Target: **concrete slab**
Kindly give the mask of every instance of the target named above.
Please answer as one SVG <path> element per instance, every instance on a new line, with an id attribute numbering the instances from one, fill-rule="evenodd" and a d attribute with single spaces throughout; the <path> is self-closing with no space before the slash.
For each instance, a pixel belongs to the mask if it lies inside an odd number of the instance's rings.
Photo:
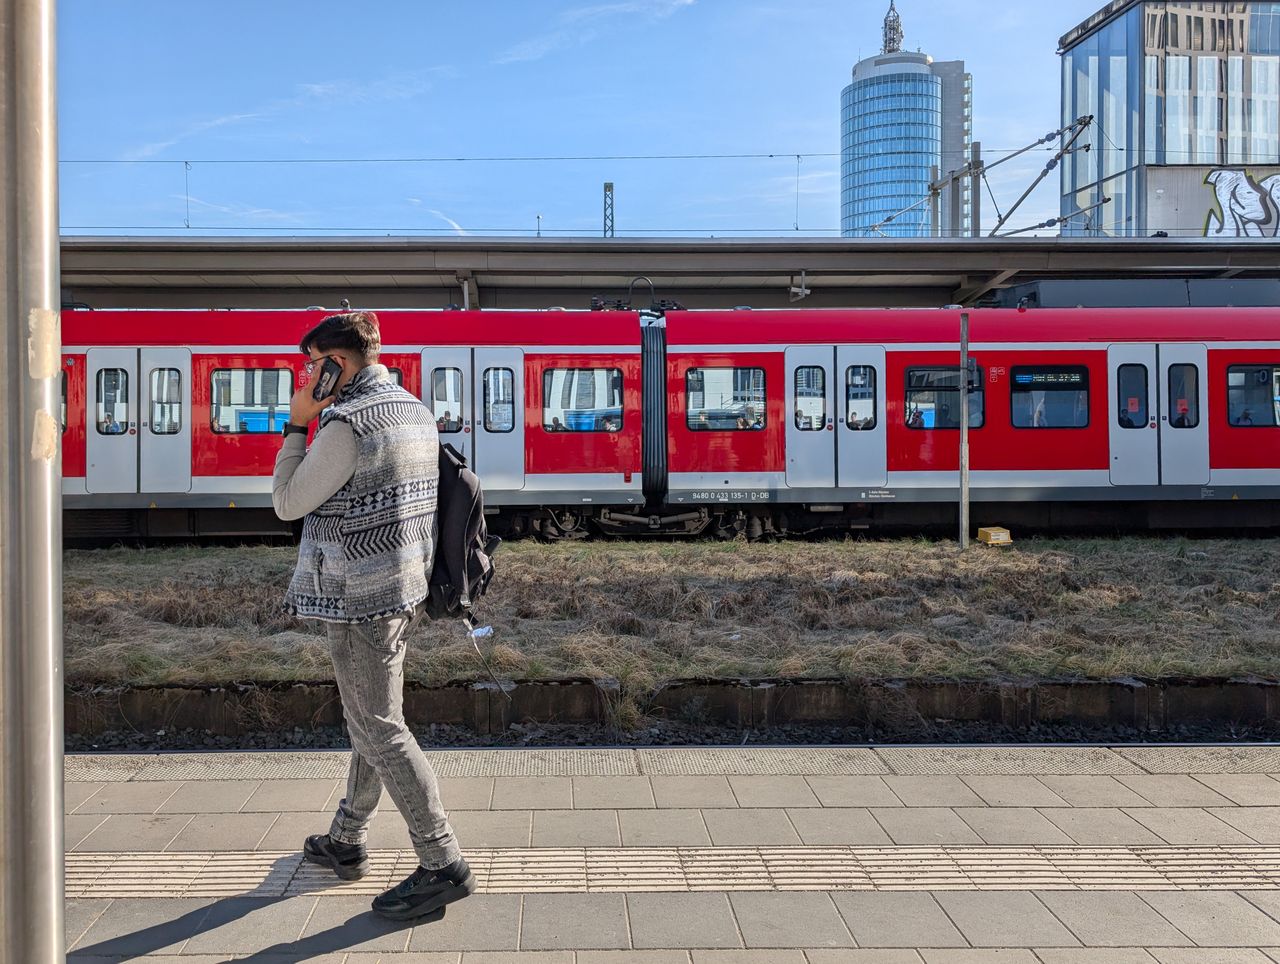
<path id="1" fill-rule="evenodd" d="M 179 782 L 166 781 L 151 783 L 114 783 L 105 785 L 78 808 L 78 814 L 153 814 L 183 785 Z"/>
<path id="2" fill-rule="evenodd" d="M 589 810 L 544 810 L 533 813 L 533 827 L 532 846 L 537 847 L 621 847 L 621 840 L 617 812 L 610 810 L 593 811 Z"/>
<path id="3" fill-rule="evenodd" d="M 1033 894 L 1022 892 L 957 892 L 934 893 L 935 898 L 968 942 L 976 948 L 1073 946 L 1080 943 L 1049 911 Z"/>
<path id="4" fill-rule="evenodd" d="M 754 950 L 695 949 L 690 952 L 693 964 L 806 964 L 806 952 L 799 950 L 772 950 L 768 951 Z"/>
<path id="5" fill-rule="evenodd" d="M 729 776 L 729 781 L 739 807 L 746 808 L 772 808 L 817 807 L 822 805 L 803 778 L 792 776 Z"/>
<path id="6" fill-rule="evenodd" d="M 1210 947 L 1251 947 L 1280 945 L 1280 924 L 1238 894 L 1223 892 L 1142 892 L 1140 897 L 1197 944 Z"/>
<path id="7" fill-rule="evenodd" d="M 860 947 L 877 948 L 898 948 L 966 946 L 966 941 L 931 894 L 920 892 L 884 892 L 880 893 L 838 893 L 831 896 Z"/>
<path id="8" fill-rule="evenodd" d="M 333 817 L 333 812 L 328 811 L 267 814 L 275 818 L 268 831 L 262 837 L 255 849 L 262 851 L 300 851 L 306 837 L 310 835 L 328 833 Z M 242 813 L 241 818 L 250 816 Z"/>
<path id="9" fill-rule="evenodd" d="M 99 790 L 103 788 L 106 784 L 95 782 L 76 782 L 66 781 L 64 785 L 64 812 L 68 814 L 74 812 L 76 808 L 88 800 Z"/>
<path id="10" fill-rule="evenodd" d="M 870 812 L 896 845 L 980 844 L 984 842 L 981 838 L 949 809 L 920 807 L 916 808 L 872 808 Z"/>
<path id="11" fill-rule="evenodd" d="M 1068 805 L 1076 807 L 1116 807 L 1149 806 L 1149 801 L 1120 782 L 1116 777 L 1097 775 L 1043 775 L 1036 779 L 1064 800 Z"/>
<path id="12" fill-rule="evenodd" d="M 919 952 L 926 964 L 1040 964 L 1037 956 L 1029 949 L 1004 948 L 998 949 L 924 949 Z"/>
<path id="13" fill-rule="evenodd" d="M 196 783 L 184 783 L 154 811 L 161 813 L 234 813 L 240 811 L 261 785 L 261 781 L 207 781 Z"/>
<path id="14" fill-rule="evenodd" d="M 690 964 L 690 953 L 684 950 L 598 950 L 596 951 L 578 951 L 576 957 L 576 964 Z"/>
<path id="15" fill-rule="evenodd" d="M 572 782 L 572 800 L 574 809 L 634 809 L 655 807 L 655 800 L 648 777 L 573 777 Z"/>
<path id="16" fill-rule="evenodd" d="M 286 899 L 232 898 L 218 901 L 211 906 L 191 939 L 183 949 L 183 953 L 224 954 L 248 954 L 262 950 L 265 945 L 293 942 L 300 938 L 317 905 L 318 898 L 314 896 L 301 896 Z"/>
<path id="17" fill-rule="evenodd" d="M 712 844 L 701 810 L 625 810 L 617 812 L 623 845 L 629 847 L 681 846 L 704 846 Z"/>
<path id="18" fill-rule="evenodd" d="M 751 948 L 783 948 L 854 947 L 853 938 L 829 896 L 821 893 L 734 893 L 729 896 L 745 944 Z"/>
<path id="19" fill-rule="evenodd" d="M 108 820 L 110 815 L 92 814 L 90 815 L 65 815 L 64 820 L 64 848 L 68 851 L 72 851 L 95 830 Z"/>
<path id="20" fill-rule="evenodd" d="M 823 807 L 885 807 L 902 806 L 901 802 L 879 776 L 811 776 L 804 779 Z"/>
<path id="21" fill-rule="evenodd" d="M 191 815 L 113 814 L 78 843 L 74 849 L 78 851 L 100 851 L 121 852 L 144 851 L 163 851 L 176 836 L 195 818 Z"/>
<path id="22" fill-rule="evenodd" d="M 1029 808 L 993 807 L 989 808 L 957 808 L 953 812 L 977 833 L 988 844 L 1004 846 L 1029 845 L 1042 846 L 1071 845 L 1071 838 L 1037 811 Z"/>
<path id="23" fill-rule="evenodd" d="M 1243 948 L 1202 948 L 1191 949 L 1165 948 L 1151 948 L 1150 952 L 1160 964 L 1271 964 L 1271 959 L 1259 950 Z"/>
<path id="24" fill-rule="evenodd" d="M 524 897 L 520 941 L 520 949 L 624 949 L 630 947 L 625 899 L 622 894 L 530 894 Z"/>
<path id="25" fill-rule="evenodd" d="M 322 779 L 280 779 L 264 781 L 253 793 L 241 808 L 243 812 L 293 812 L 325 810 L 336 802 L 345 790 L 345 781 Z"/>
<path id="26" fill-rule="evenodd" d="M 706 809 L 701 812 L 713 844 L 717 846 L 749 846 L 799 844 L 801 840 L 784 809 Z"/>
<path id="27" fill-rule="evenodd" d="M 984 801 L 957 776 L 889 776 L 884 778 L 886 784 L 906 807 L 945 807 L 984 806 Z"/>
<path id="28" fill-rule="evenodd" d="M 994 807 L 1061 807 L 1067 805 L 1066 801 L 1035 777 L 1000 776 L 971 776 L 963 778 L 963 783 L 980 796 L 985 804 Z"/>
<path id="29" fill-rule="evenodd" d="M 99 916 L 71 949 L 84 954 L 118 958 L 158 953 L 179 953 L 181 948 L 196 931 L 213 901 L 205 899 L 162 898 L 118 900 L 112 901 L 109 912 Z"/>
<path id="30" fill-rule="evenodd" d="M 1280 782 L 1270 775 L 1262 774 L 1196 774 L 1196 780 L 1240 806 L 1275 806 L 1280 804 Z"/>
<path id="31" fill-rule="evenodd" d="M 650 778 L 656 806 L 660 808 L 730 808 L 738 805 L 727 778 L 723 776 L 654 776 Z"/>
<path id="32" fill-rule="evenodd" d="M 238 851 L 255 849 L 276 820 L 278 815 L 267 813 L 212 813 L 193 815 L 190 821 L 170 842 L 165 849 L 172 851 Z"/>
<path id="33" fill-rule="evenodd" d="M 1164 775 L 1128 775 L 1116 777 L 1120 782 L 1137 793 L 1154 806 L 1165 808 L 1176 807 L 1205 807 L 1229 805 L 1232 801 L 1184 773 Z"/>
<path id="34" fill-rule="evenodd" d="M 459 811 L 450 813 L 449 818 L 457 839 L 463 847 L 477 847 L 492 848 L 529 846 L 531 842 L 532 812 L 528 811 Z"/>
<path id="35" fill-rule="evenodd" d="M 1154 964 L 1155 959 L 1143 948 L 1091 948 L 1035 948 L 1036 954 L 1044 964 Z"/>
<path id="36" fill-rule="evenodd" d="M 1036 893 L 1037 897 L 1075 936 L 1081 943 L 1090 947 L 1183 946 L 1191 944 L 1190 940 L 1135 894 L 1120 892 L 1077 892 L 1051 891 Z"/>
<path id="37" fill-rule="evenodd" d="M 1066 833 L 1077 844 L 1089 846 L 1158 846 L 1164 842 L 1160 837 L 1121 809 L 1081 807 L 1062 809 L 1046 809 L 1039 811 L 1043 816 Z"/>
<path id="38" fill-rule="evenodd" d="M 1248 845 L 1254 842 L 1250 837 L 1204 810 L 1189 808 L 1151 808 L 1147 809 L 1133 808 L 1125 811 L 1129 815 L 1155 833 L 1168 843 L 1181 846 L 1225 846 Z"/>
<path id="39" fill-rule="evenodd" d="M 923 960 L 915 950 L 855 949 L 833 950 L 817 949 L 807 951 L 807 964 L 922 964 Z"/>
<path id="40" fill-rule="evenodd" d="M 743 944 L 729 900 L 724 893 L 657 894 L 628 894 L 626 900 L 632 943 L 635 948 L 741 948 Z"/>
<path id="41" fill-rule="evenodd" d="M 438 782 L 441 798 L 447 810 L 489 810 L 494 786 L 494 779 L 489 777 L 457 777 L 455 778 L 440 778 Z"/>
<path id="42" fill-rule="evenodd" d="M 1211 808 L 1208 813 L 1246 835 L 1259 844 L 1272 845 L 1280 845 L 1280 806 L 1264 807 L 1251 807 Z"/>
<path id="43" fill-rule="evenodd" d="M 498 810 L 573 809 L 572 780 L 568 777 L 509 777 L 496 781 L 490 809 Z"/>
<path id="44" fill-rule="evenodd" d="M 408 949 L 415 952 L 438 951 L 513 951 L 519 947 L 521 900 L 520 895 L 486 895 L 476 894 L 447 906 L 447 912 L 442 920 L 415 926 Z"/>
<path id="45" fill-rule="evenodd" d="M 108 899 L 67 899 L 64 904 L 64 922 L 65 944 L 68 948 L 74 946 L 81 937 L 88 929 L 107 909 L 112 901 Z"/>
<path id="46" fill-rule="evenodd" d="M 802 808 L 786 811 L 791 823 L 805 845 L 873 845 L 888 844 L 892 842 L 867 808 Z"/>
<path id="47" fill-rule="evenodd" d="M 330 953 L 344 951 L 381 952 L 406 950 L 414 927 L 411 923 L 389 921 L 374 914 L 370 908 L 370 897 L 326 896 L 317 903 L 315 911 L 306 925 L 301 939 L 295 942 L 279 941 L 272 948 L 280 953 Z"/>

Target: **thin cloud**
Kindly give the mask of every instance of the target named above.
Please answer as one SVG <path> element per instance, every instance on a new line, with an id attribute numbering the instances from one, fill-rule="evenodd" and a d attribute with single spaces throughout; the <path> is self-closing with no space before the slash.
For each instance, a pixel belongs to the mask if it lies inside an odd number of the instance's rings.
<path id="1" fill-rule="evenodd" d="M 561 12 L 558 18 L 562 26 L 557 29 L 525 39 L 501 52 L 493 60 L 494 64 L 501 65 L 539 60 L 554 52 L 590 43 L 600 35 L 600 31 L 591 26 L 614 18 L 637 17 L 652 21 L 665 19 L 694 4 L 695 0 L 619 0 L 619 2 L 574 7 Z"/>
<path id="2" fill-rule="evenodd" d="M 144 160 L 162 152 L 182 141 L 206 131 L 258 118 L 263 115 L 258 112 L 230 114 L 193 123 L 168 140 L 153 142 L 125 152 L 124 160 Z"/>
<path id="3" fill-rule="evenodd" d="M 304 220 L 298 213 L 248 205 L 239 202 L 219 203 L 202 199 L 194 196 L 171 194 L 172 199 L 188 203 L 195 208 L 214 213 L 223 214 L 239 219 L 249 219 L 262 222 L 295 223 Z"/>
<path id="4" fill-rule="evenodd" d="M 448 224 L 454 231 L 457 236 L 468 236 L 468 232 L 457 222 L 440 211 L 435 209 L 429 209 L 431 213 Z"/>

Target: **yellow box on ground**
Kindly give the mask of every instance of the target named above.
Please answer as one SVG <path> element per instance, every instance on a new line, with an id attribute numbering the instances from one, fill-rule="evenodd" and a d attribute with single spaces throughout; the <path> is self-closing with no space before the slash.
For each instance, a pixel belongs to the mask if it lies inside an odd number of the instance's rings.
<path id="1" fill-rule="evenodd" d="M 1012 543 L 1011 535 L 1008 529 L 1000 527 L 983 527 L 978 530 L 977 538 L 979 542 L 989 545 L 1008 545 Z"/>

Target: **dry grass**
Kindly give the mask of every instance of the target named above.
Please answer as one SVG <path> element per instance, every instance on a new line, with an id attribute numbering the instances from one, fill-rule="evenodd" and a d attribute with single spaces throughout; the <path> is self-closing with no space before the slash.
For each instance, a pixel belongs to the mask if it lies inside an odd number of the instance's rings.
<path id="1" fill-rule="evenodd" d="M 701 676 L 1004 679 L 1259 675 L 1280 679 L 1280 541 L 1191 541 L 1176 539 L 1026 541 L 1006 549 L 976 548 L 962 558 L 952 546 L 923 541 L 792 543 L 769 545 L 739 543 L 507 545 L 499 555 L 500 571 L 481 613 L 494 627 L 492 664 L 510 677 L 612 676 L 633 694 L 666 680 Z M 287 547 L 68 551 L 65 576 L 66 673 L 70 683 L 205 683 L 331 679 L 323 636 L 279 613 L 279 601 L 295 557 Z M 456 623 L 423 626 L 410 650 L 407 677 L 429 683 L 478 678 L 484 673 Z"/>

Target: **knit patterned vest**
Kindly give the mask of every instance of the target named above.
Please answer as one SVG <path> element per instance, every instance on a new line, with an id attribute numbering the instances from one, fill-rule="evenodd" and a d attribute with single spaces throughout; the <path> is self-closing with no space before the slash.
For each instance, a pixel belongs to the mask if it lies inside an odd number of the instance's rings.
<path id="1" fill-rule="evenodd" d="M 357 446 L 357 463 L 352 479 L 304 520 L 298 563 L 285 598 L 284 610 L 294 616 L 336 623 L 362 623 L 410 611 L 427 596 L 435 545 L 438 474 L 438 439 L 435 419 L 421 401 L 395 384 L 386 367 L 374 364 L 358 372 L 340 393 L 337 401 L 321 413 L 321 428 L 336 419 L 350 424 Z"/>

